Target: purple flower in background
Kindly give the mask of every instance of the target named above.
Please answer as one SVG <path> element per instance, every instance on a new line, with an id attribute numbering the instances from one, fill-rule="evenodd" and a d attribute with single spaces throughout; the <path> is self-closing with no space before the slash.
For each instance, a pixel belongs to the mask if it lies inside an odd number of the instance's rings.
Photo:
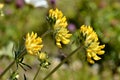
<path id="1" fill-rule="evenodd" d="M 54 9 L 56 6 L 56 0 L 50 0 L 50 3 Z"/>
<path id="2" fill-rule="evenodd" d="M 54 5 L 56 4 L 56 0 L 50 0 L 50 2 L 53 6 Z"/>
<path id="3" fill-rule="evenodd" d="M 74 32 L 76 30 L 76 26 L 72 23 L 71 22 L 68 26 L 68 30 L 71 32 Z"/>
<path id="4" fill-rule="evenodd" d="M 22 8 L 24 5 L 24 0 L 16 0 L 16 7 L 18 8 Z"/>

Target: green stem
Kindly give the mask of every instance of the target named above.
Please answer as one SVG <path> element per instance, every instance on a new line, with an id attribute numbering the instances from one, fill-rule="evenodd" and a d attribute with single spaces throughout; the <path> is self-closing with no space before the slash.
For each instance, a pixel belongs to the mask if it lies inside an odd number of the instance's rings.
<path id="1" fill-rule="evenodd" d="M 15 62 L 15 60 L 3 71 L 0 75 L 0 80 L 4 74 L 12 67 Z"/>
<path id="2" fill-rule="evenodd" d="M 48 30 L 44 33 L 41 35 L 41 38 L 45 37 L 45 36 L 51 32 L 53 31 L 49 29 L 50 30 Z"/>
<path id="3" fill-rule="evenodd" d="M 50 30 L 48 30 L 43 34 L 41 35 L 42 39 L 44 37 L 51 32 L 53 31 L 49 29 Z M 33 80 L 35 80 L 41 68 L 40 65 L 35 75 Z"/>
<path id="4" fill-rule="evenodd" d="M 39 72 L 41 68 L 40 65 L 35 75 L 33 80 L 35 80 L 36 79 Z"/>
<path id="5" fill-rule="evenodd" d="M 16 61 L 15 59 L 10 65 L 9 63 L 9 65 L 0 75 L 0 80 L 4 74 L 13 66 Z M 25 47 L 23 52 L 21 53 L 24 53 L 18 56 L 19 59 L 25 55 Z"/>
<path id="6" fill-rule="evenodd" d="M 80 46 L 77 48 L 72 52 L 62 61 L 60 61 L 62 62 L 58 64 L 47 76 L 44 76 L 46 77 L 42 80 L 45 80 L 50 76 L 58 69 L 59 69 L 60 66 L 65 62 L 76 52 L 84 46 Z"/>

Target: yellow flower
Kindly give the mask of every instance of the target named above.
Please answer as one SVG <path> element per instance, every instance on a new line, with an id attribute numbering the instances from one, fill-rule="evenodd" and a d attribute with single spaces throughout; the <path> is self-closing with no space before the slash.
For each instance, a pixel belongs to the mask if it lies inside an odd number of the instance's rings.
<path id="1" fill-rule="evenodd" d="M 55 23 L 53 28 L 55 29 L 62 28 L 62 27 L 66 28 L 67 26 L 68 25 L 65 17 L 64 17 L 60 19 L 57 19 L 56 22 L 57 23 Z"/>
<path id="2" fill-rule="evenodd" d="M 39 59 L 42 60 L 46 60 L 47 58 L 47 54 L 43 52 L 39 53 Z"/>
<path id="3" fill-rule="evenodd" d="M 61 43 L 66 44 L 67 44 L 71 41 L 70 40 L 69 38 L 73 35 L 68 33 L 69 31 L 65 28 L 60 28 L 62 29 L 58 30 L 55 36 L 56 41 L 56 45 L 60 48 L 62 48 Z"/>
<path id="4" fill-rule="evenodd" d="M 85 38 L 84 44 L 86 48 L 87 56 L 87 60 L 88 62 L 93 64 L 94 62 L 94 60 L 100 60 L 101 58 L 97 55 L 101 55 L 105 53 L 105 51 L 104 50 L 100 50 L 102 49 L 106 46 L 104 45 L 99 45 L 100 43 L 98 41 L 98 37 L 96 33 L 97 32 L 94 32 L 92 28 L 89 26 L 82 25 L 80 29 L 80 31 L 82 35 L 83 38 Z"/>
<path id="5" fill-rule="evenodd" d="M 55 19 L 54 27 L 52 28 L 57 29 L 58 29 L 62 27 L 67 27 L 68 23 L 67 25 L 66 17 L 62 15 L 64 14 L 63 13 L 57 9 L 53 10 L 54 9 L 50 9 L 49 12 L 49 18 L 53 19 L 54 21 Z"/>
<path id="6" fill-rule="evenodd" d="M 32 55 L 37 55 L 40 50 L 41 50 L 43 46 L 42 43 L 42 39 L 39 37 L 37 37 L 37 33 L 32 32 L 31 34 L 29 33 L 26 35 L 25 46 L 28 53 Z"/>
<path id="7" fill-rule="evenodd" d="M 53 20 L 55 17 L 56 20 L 62 18 L 63 16 L 62 12 L 57 9 L 53 10 L 54 9 L 50 9 L 49 12 L 49 18 L 50 16 Z"/>
<path id="8" fill-rule="evenodd" d="M 1 10 L 4 6 L 4 4 L 2 3 L 0 3 L 0 8 Z"/>
<path id="9" fill-rule="evenodd" d="M 0 3 L 0 16 L 4 16 L 3 10 L 1 9 L 5 6 L 4 5 L 3 3 Z"/>
<path id="10" fill-rule="evenodd" d="M 59 48 L 62 48 L 61 42 L 63 44 L 68 44 L 70 42 L 70 38 L 72 35 L 73 34 L 69 34 L 69 30 L 68 32 L 67 27 L 68 24 L 66 20 L 66 17 L 62 15 L 64 14 L 60 11 L 61 10 L 55 9 L 55 10 L 51 9 L 49 11 L 49 18 L 53 20 L 50 21 L 54 21 L 53 29 L 55 34 L 56 44 Z"/>
<path id="11" fill-rule="evenodd" d="M 50 64 L 49 60 L 48 62 L 48 57 L 47 53 L 43 52 L 40 52 L 38 55 L 38 59 L 40 62 L 40 66 L 45 68 L 49 68 L 48 67 Z"/>

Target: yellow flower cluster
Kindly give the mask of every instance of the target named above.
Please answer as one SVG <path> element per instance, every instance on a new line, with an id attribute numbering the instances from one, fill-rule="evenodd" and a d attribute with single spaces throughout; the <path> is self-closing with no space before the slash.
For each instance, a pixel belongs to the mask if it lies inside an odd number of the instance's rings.
<path id="1" fill-rule="evenodd" d="M 29 54 L 37 56 L 39 61 L 40 61 L 40 66 L 42 66 L 42 67 L 46 68 L 50 65 L 50 61 L 49 63 L 47 59 L 48 59 L 48 58 L 47 54 L 45 52 L 41 52 L 41 50 L 43 47 L 42 43 L 42 39 L 39 37 L 37 37 L 37 33 L 32 32 L 31 35 L 29 32 L 26 36 L 25 45 L 26 49 Z"/>
<path id="2" fill-rule="evenodd" d="M 53 10 L 54 9 L 50 9 L 49 13 L 49 17 L 53 19 L 55 19 L 54 29 L 58 28 L 57 29 L 62 27 L 66 28 L 64 27 L 67 27 L 68 23 L 67 25 L 66 17 L 64 16 L 63 16 L 62 12 L 57 9 Z"/>
<path id="3" fill-rule="evenodd" d="M 0 3 L 0 16 L 4 16 L 3 10 L 1 9 L 5 6 L 4 5 L 3 3 Z"/>
<path id="4" fill-rule="evenodd" d="M 72 34 L 68 34 L 69 31 L 65 28 L 61 28 L 56 34 L 55 38 L 56 40 L 56 45 L 60 48 L 62 48 L 60 41 L 61 42 L 64 44 L 68 44 L 70 41 L 70 39 L 68 38 L 70 38 Z"/>
<path id="5" fill-rule="evenodd" d="M 39 59 L 44 60 L 48 59 L 47 58 L 47 54 L 45 52 L 41 52 L 39 55 Z"/>
<path id="6" fill-rule="evenodd" d="M 102 49 L 106 46 L 104 45 L 99 45 L 100 43 L 98 41 L 98 37 L 96 33 L 96 32 L 93 31 L 92 27 L 88 26 L 82 25 L 80 29 L 80 31 L 82 34 L 82 35 L 85 39 L 84 44 L 86 48 L 87 54 L 87 61 L 92 64 L 94 63 L 94 60 L 100 60 L 101 58 L 97 55 L 101 55 L 105 53 L 105 51 L 104 50 L 100 50 Z"/>
<path id="7" fill-rule="evenodd" d="M 56 7 L 55 11 L 54 9 L 50 9 L 49 12 L 49 17 L 53 18 L 57 20 L 63 18 L 63 15 L 61 11 L 59 11 Z M 64 15 L 64 17 L 65 17 L 65 16 Z"/>
<path id="8" fill-rule="evenodd" d="M 4 6 L 4 4 L 2 3 L 0 3 L 0 8 L 1 10 Z"/>
<path id="9" fill-rule="evenodd" d="M 63 48 L 62 47 L 61 43 L 66 44 L 68 44 L 70 41 L 70 37 L 73 35 L 68 33 L 70 32 L 67 30 L 67 24 L 68 26 L 66 19 L 65 15 L 64 17 L 62 13 L 62 12 L 57 9 L 53 10 L 54 9 L 50 9 L 49 14 L 49 18 L 53 19 L 53 21 L 55 21 L 53 28 L 55 33 L 56 44 L 59 48 Z"/>
<path id="10" fill-rule="evenodd" d="M 26 35 L 25 46 L 28 53 L 32 55 L 38 55 L 39 51 L 41 51 L 42 47 L 43 47 L 42 43 L 42 39 L 39 37 L 37 37 L 37 33 L 32 32 L 31 34 L 29 33 Z"/>

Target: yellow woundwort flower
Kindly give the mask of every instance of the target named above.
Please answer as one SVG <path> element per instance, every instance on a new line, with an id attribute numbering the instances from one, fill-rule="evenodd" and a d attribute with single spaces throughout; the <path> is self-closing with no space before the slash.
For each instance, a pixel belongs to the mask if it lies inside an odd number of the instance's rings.
<path id="1" fill-rule="evenodd" d="M 67 24 L 68 26 L 66 19 L 65 15 L 64 17 L 63 14 L 63 13 L 57 9 L 53 10 L 54 9 L 50 9 L 49 12 L 49 18 L 53 20 L 51 21 L 54 21 L 54 25 L 53 27 L 55 34 L 56 44 L 59 48 L 63 48 L 62 47 L 61 43 L 66 44 L 68 44 L 70 41 L 70 37 L 73 35 L 68 33 L 70 32 L 67 30 Z"/>
<path id="2" fill-rule="evenodd" d="M 69 38 L 73 35 L 68 33 L 69 31 L 65 28 L 60 28 L 62 29 L 58 30 L 55 36 L 56 41 L 56 45 L 60 48 L 62 48 L 61 43 L 66 44 L 67 44 L 71 41 L 70 40 Z"/>
<path id="3" fill-rule="evenodd" d="M 101 55 L 105 53 L 105 51 L 104 50 L 100 50 L 102 49 L 106 46 L 104 45 L 99 45 L 100 43 L 98 41 L 98 37 L 96 33 L 97 32 L 94 32 L 92 27 L 88 26 L 82 25 L 80 29 L 80 31 L 82 35 L 82 37 L 86 38 L 85 39 L 84 44 L 86 48 L 87 56 L 87 60 L 88 62 L 93 64 L 94 62 L 94 60 L 100 60 L 101 58 L 97 55 Z"/>
<path id="4" fill-rule="evenodd" d="M 32 55 L 37 55 L 40 50 L 41 52 L 42 47 L 43 47 L 42 43 L 42 39 L 39 37 L 37 37 L 37 33 L 32 32 L 31 34 L 29 33 L 26 35 L 25 46 L 28 53 Z"/>

